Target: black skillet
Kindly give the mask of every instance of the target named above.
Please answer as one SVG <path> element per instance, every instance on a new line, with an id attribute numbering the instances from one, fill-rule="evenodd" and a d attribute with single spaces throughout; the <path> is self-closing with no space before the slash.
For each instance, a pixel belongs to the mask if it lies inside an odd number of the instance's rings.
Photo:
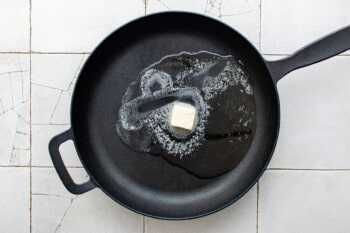
<path id="1" fill-rule="evenodd" d="M 350 48 L 350 26 L 335 32 L 313 43 L 284 59 L 276 61 L 266 61 L 256 49 L 240 34 L 230 27 L 216 20 L 200 15 L 188 13 L 171 12 L 146 16 L 131 22 L 117 30 L 105 39 L 95 50 L 84 65 L 76 84 L 71 106 L 71 128 L 53 138 L 48 146 L 53 163 L 65 187 L 74 194 L 81 194 L 98 187 L 117 202 L 134 211 L 148 216 L 165 219 L 188 219 L 204 216 L 219 210 L 238 200 L 253 186 L 264 171 L 274 151 L 279 131 L 279 101 L 276 85 L 279 79 L 291 71 L 318 62 L 345 51 Z M 253 83 L 256 117 L 255 133 L 249 149 L 231 171 L 213 178 L 200 178 L 181 168 L 173 165 L 162 157 L 134 151 L 122 142 L 116 132 L 115 125 L 123 94 L 128 85 L 140 77 L 140 73 L 144 68 L 170 54 L 177 54 L 183 51 L 196 52 L 203 50 L 223 55 L 231 54 L 243 61 L 245 69 Z M 76 184 L 71 178 L 62 160 L 58 147 L 67 140 L 73 141 L 82 163 L 91 178 L 87 183 Z M 215 147 L 205 155 L 220 156 L 220 148 Z"/>

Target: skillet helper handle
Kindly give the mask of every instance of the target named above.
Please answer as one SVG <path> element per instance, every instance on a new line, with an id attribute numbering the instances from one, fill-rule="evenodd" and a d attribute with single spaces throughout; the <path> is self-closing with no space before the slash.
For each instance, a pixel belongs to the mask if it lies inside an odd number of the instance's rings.
<path id="1" fill-rule="evenodd" d="M 82 194 L 89 191 L 94 188 L 96 187 L 96 186 L 91 179 L 88 181 L 84 183 L 80 184 L 76 184 L 71 177 L 63 161 L 59 150 L 59 146 L 63 143 L 69 140 L 73 140 L 73 134 L 71 129 L 68 130 L 52 138 L 49 144 L 49 151 L 52 161 L 57 172 L 61 180 L 68 191 L 74 194 Z"/>
<path id="2" fill-rule="evenodd" d="M 273 79 L 276 84 L 283 76 L 296 69 L 300 68 L 322 61 L 350 49 L 350 25 L 344 28 L 327 35 L 320 39 L 315 41 L 308 45 L 297 51 L 293 54 L 283 59 L 275 61 L 266 61 L 267 66 L 268 66 Z"/>

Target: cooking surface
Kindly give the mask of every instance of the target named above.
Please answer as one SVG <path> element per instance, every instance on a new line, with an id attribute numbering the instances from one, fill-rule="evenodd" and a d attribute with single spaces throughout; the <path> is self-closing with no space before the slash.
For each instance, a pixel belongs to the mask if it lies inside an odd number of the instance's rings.
<path id="1" fill-rule="evenodd" d="M 350 138 L 347 134 L 350 130 L 350 91 L 350 56 L 342 55 L 285 76 L 278 85 L 281 102 L 281 125 L 279 141 L 270 166 L 257 185 L 235 204 L 216 214 L 196 220 L 181 222 L 161 221 L 143 217 L 119 206 L 100 191 L 95 190 L 78 197 L 67 192 L 64 188 L 52 166 L 47 149 L 48 139 L 69 127 L 69 114 L 70 98 L 77 74 L 88 55 L 98 42 L 119 25 L 144 14 L 166 10 L 188 10 L 216 16 L 241 32 L 269 59 L 278 59 L 317 38 L 350 23 L 350 4 L 347 0 L 333 1 L 329 0 L 293 1 L 280 0 L 252 1 L 191 1 L 149 0 L 146 7 L 141 0 L 133 0 L 129 5 L 121 1 L 74 1 L 20 0 L 4 2 L 0 16 L 0 46 L 0 180 L 3 185 L 0 192 L 1 213 L 0 232 L 7 232 L 122 232 L 258 232 L 262 233 L 293 232 L 349 232 L 350 199 L 348 194 L 350 190 Z M 76 156 L 71 141 L 61 147 L 64 160 L 76 181 L 87 179 Z"/>

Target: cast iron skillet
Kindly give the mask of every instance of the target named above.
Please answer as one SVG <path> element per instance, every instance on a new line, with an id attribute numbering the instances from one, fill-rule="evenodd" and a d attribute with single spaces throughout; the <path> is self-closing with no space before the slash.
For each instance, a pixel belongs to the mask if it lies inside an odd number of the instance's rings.
<path id="1" fill-rule="evenodd" d="M 53 138 L 48 146 L 53 163 L 64 185 L 71 193 L 81 194 L 98 187 L 117 202 L 134 211 L 148 216 L 165 219 L 188 219 L 204 216 L 217 211 L 236 201 L 252 187 L 265 170 L 275 148 L 279 129 L 279 101 L 276 85 L 279 79 L 291 71 L 318 62 L 345 51 L 350 48 L 350 26 L 331 34 L 311 44 L 288 57 L 277 61 L 266 61 L 256 49 L 240 34 L 230 27 L 216 20 L 200 15 L 190 13 L 168 12 L 143 17 L 129 23 L 109 35 L 95 50 L 84 65 L 77 81 L 71 105 L 71 128 Z M 165 56 L 185 51 L 195 52 L 205 50 L 220 54 L 234 54 L 240 57 L 245 64 L 247 71 L 254 82 L 254 93 L 257 122 L 255 136 L 249 150 L 237 167 L 227 174 L 211 179 L 199 179 L 171 165 L 159 157 L 135 152 L 124 145 L 116 135 L 115 122 L 122 95 L 127 85 L 138 77 L 141 70 Z M 62 160 L 58 147 L 67 140 L 73 141 L 82 163 L 91 178 L 87 183 L 76 184 L 71 178 Z"/>

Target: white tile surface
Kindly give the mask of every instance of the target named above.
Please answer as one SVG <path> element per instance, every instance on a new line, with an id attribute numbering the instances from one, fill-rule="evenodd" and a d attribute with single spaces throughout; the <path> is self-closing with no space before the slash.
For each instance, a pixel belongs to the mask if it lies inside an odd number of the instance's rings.
<path id="1" fill-rule="evenodd" d="M 65 91 L 69 91 L 72 85 L 74 85 L 73 81 L 78 74 L 87 56 L 88 55 L 72 54 L 32 54 L 32 83 Z"/>
<path id="2" fill-rule="evenodd" d="M 12 51 L 21 52 L 29 52 L 29 43 L 30 25 L 29 16 L 30 12 L 28 0 L 24 0 L 8 1 L 2 0 L 0 3 L 0 30 L 1 28 L 0 37 L 0 52 L 8 52 Z"/>
<path id="3" fill-rule="evenodd" d="M 69 125 L 32 125 L 32 165 L 37 166 L 53 166 L 51 159 L 49 155 L 48 146 L 49 141 L 55 136 L 69 128 Z M 60 150 L 61 154 L 66 166 L 81 166 L 81 164 L 73 144 L 70 140 L 61 145 Z"/>
<path id="4" fill-rule="evenodd" d="M 39 166 L 53 166 L 49 157 L 47 147 L 49 140 L 54 136 L 68 128 L 70 123 L 70 103 L 75 81 L 82 65 L 86 59 L 86 55 L 72 55 L 66 54 L 62 55 L 54 54 L 40 54 L 32 56 L 32 124 L 41 124 L 39 125 L 33 125 L 32 144 L 33 148 L 32 152 L 33 156 L 32 164 Z M 72 142 L 67 142 L 61 146 L 63 158 L 67 166 L 81 166 Z"/>
<path id="5" fill-rule="evenodd" d="M 87 56 L 86 55 L 72 54 L 34 54 L 32 57 L 32 99 L 33 103 L 32 110 L 32 124 L 70 124 L 70 103 L 72 94 L 77 76 Z"/>
<path id="6" fill-rule="evenodd" d="M 189 11 L 208 15 L 209 16 L 214 17 L 224 22 L 238 30 L 245 36 L 257 47 L 259 47 L 260 17 L 260 0 L 198 0 L 194 1 L 182 0 L 148 0 L 147 3 L 146 14 L 158 12 L 172 10 Z"/>
<path id="7" fill-rule="evenodd" d="M 337 172 L 329 171 L 325 172 L 313 171 L 267 171 L 260 180 L 259 193 L 259 233 L 278 233 L 282 232 L 287 233 L 303 232 L 314 233 L 325 233 L 329 232 L 346 233 L 350 231 L 350 225 L 348 222 L 350 214 L 350 198 L 349 194 L 350 188 L 350 172 Z"/>
<path id="8" fill-rule="evenodd" d="M 29 114 L 30 108 L 29 91 L 29 55 L 5 54 L 0 54 L 0 143 L 0 150 L 1 154 L 0 159 L 0 165 L 21 166 L 29 165 L 30 157 L 29 151 L 30 149 L 30 137 Z"/>
<path id="9" fill-rule="evenodd" d="M 350 24 L 350 1 L 346 0 L 339 0 L 335 1 L 331 0 L 310 0 L 306 1 L 302 0 L 296 0 L 292 1 L 284 0 L 264 0 L 262 3 L 262 10 L 261 45 L 263 53 L 276 54 L 289 54 L 324 35 Z"/>
<path id="10" fill-rule="evenodd" d="M 29 55 L 21 54 L 0 54 L 0 113 L 14 108 L 19 106 L 24 103 L 29 101 Z"/>
<path id="11" fill-rule="evenodd" d="M 99 190 L 94 190 L 79 196 L 73 195 L 66 191 L 53 168 L 33 168 L 33 210 L 32 221 L 33 232 L 39 233 L 56 232 L 66 233 L 67 232 L 77 233 L 81 232 L 92 233 L 98 232 L 111 233 L 125 232 L 126 233 L 141 233 L 143 225 L 143 217 L 125 209 L 117 204 Z M 75 169 L 70 169 L 70 173 L 75 181 L 77 182 L 86 180 L 86 174 L 82 169 L 79 168 Z"/>
<path id="12" fill-rule="evenodd" d="M 32 169 L 32 179 L 33 183 L 32 188 L 32 195 L 44 195 L 61 197 L 66 198 L 72 198 L 76 197 L 76 195 L 69 193 L 63 185 L 55 169 L 53 168 L 40 168 L 36 167 Z M 69 168 L 69 173 L 73 179 L 77 183 L 82 183 L 88 180 L 88 176 L 83 168 Z"/>
<path id="13" fill-rule="evenodd" d="M 32 123 L 35 124 L 50 124 L 52 118 L 55 113 L 55 109 L 58 101 L 59 101 L 62 91 L 57 89 L 49 88 L 34 84 L 32 84 Z"/>
<path id="14" fill-rule="evenodd" d="M 157 220 L 149 218 L 146 218 L 146 226 L 145 233 L 209 233 L 213 232 L 220 233 L 239 233 L 243 232 L 248 233 L 256 233 L 256 217 L 257 211 L 256 206 L 257 196 L 256 198 L 257 191 L 255 186 L 243 197 L 234 204 L 217 213 L 199 219 L 180 221 L 171 221 Z"/>
<path id="15" fill-rule="evenodd" d="M 33 207 L 32 212 L 32 228 L 33 232 L 41 233 L 52 232 L 57 232 L 61 223 L 61 219 L 65 214 L 67 209 L 70 207 L 72 200 L 71 198 L 66 198 L 54 196 L 46 195 L 32 195 L 32 203 Z"/>
<path id="16" fill-rule="evenodd" d="M 0 182 L 2 186 L 0 192 L 0 219 L 1 217 L 0 226 L 0 232 L 13 233 L 25 233 L 29 232 L 30 228 L 30 185 L 29 187 L 30 177 L 29 168 L 10 168 L 0 167 Z"/>
<path id="17" fill-rule="evenodd" d="M 143 217 L 120 206 L 99 190 L 94 190 L 84 195 L 81 195 L 72 200 L 71 204 L 64 217 L 57 232 L 62 233 L 68 232 L 83 233 L 93 233 L 97 232 L 112 233 L 143 233 Z"/>
<path id="18" fill-rule="evenodd" d="M 61 91 L 60 95 L 58 98 L 57 102 L 53 111 L 52 115 L 50 115 L 50 121 L 49 119 L 50 124 L 70 124 L 70 109 L 72 94 L 72 92 Z"/>
<path id="19" fill-rule="evenodd" d="M 33 168 L 32 171 L 32 199 L 33 203 L 32 220 L 32 224 L 33 232 L 54 232 L 59 225 L 61 220 L 65 213 L 66 209 L 70 206 L 72 199 L 76 197 L 75 195 L 69 193 L 65 188 L 59 178 L 54 168 Z M 69 172 L 75 181 L 77 177 L 82 178 L 85 176 L 83 169 L 71 169 Z"/>
<path id="20" fill-rule="evenodd" d="M 303 69 L 298 70 L 284 77 L 278 84 L 278 90 L 280 95 L 281 117 L 281 124 L 280 133 L 277 145 L 270 167 L 285 168 L 296 168 L 329 169 L 350 168 L 350 139 L 349 135 L 350 127 L 350 94 L 349 90 L 350 84 L 350 57 L 346 56 L 339 56 Z"/>
<path id="21" fill-rule="evenodd" d="M 32 48 L 34 51 L 75 52 L 86 52 L 90 51 L 108 34 L 123 24 L 136 17 L 144 15 L 144 7 L 143 0 L 118 1 L 112 0 L 95 1 L 93 0 L 78 0 L 74 1 L 66 0 L 59 1 L 51 0 L 32 0 Z"/>

